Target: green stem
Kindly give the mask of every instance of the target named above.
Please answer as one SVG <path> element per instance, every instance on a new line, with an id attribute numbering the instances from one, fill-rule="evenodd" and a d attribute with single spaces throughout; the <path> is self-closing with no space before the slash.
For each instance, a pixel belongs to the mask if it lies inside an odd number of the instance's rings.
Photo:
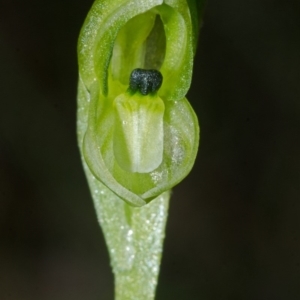
<path id="1" fill-rule="evenodd" d="M 164 236 L 164 232 L 168 209 L 169 197 L 169 193 L 165 193 L 149 204 L 141 208 L 134 208 L 130 207 L 126 204 L 132 211 L 132 225 L 128 226 L 127 237 L 132 236 L 132 240 L 126 240 L 126 244 L 129 250 L 131 256 L 129 260 L 132 264 L 126 270 L 119 267 L 117 262 L 113 265 L 113 269 L 115 276 L 115 300 L 132 300 L 136 299 L 153 300 L 155 295 L 155 290 L 157 283 L 157 279 L 162 252 L 162 244 Z"/>
<path id="2" fill-rule="evenodd" d="M 130 206 L 93 176 L 82 154 L 82 160 L 92 195 L 98 219 L 104 233 L 110 256 L 112 266 L 115 277 L 115 300 L 153 300 L 154 298 L 162 251 L 162 247 L 165 231 L 165 226 L 167 218 L 170 193 L 165 192 L 145 206 L 138 208 Z M 79 145 L 82 145 L 84 136 L 87 126 L 87 118 L 84 107 L 86 102 L 88 102 L 88 95 L 79 83 L 78 99 L 79 104 L 77 130 L 78 134 Z"/>
<path id="3" fill-rule="evenodd" d="M 91 184 L 98 219 L 103 229 L 111 260 L 111 263 L 115 277 L 115 300 L 153 300 L 154 298 L 157 279 L 162 251 L 162 244 L 164 237 L 164 232 L 168 212 L 169 192 L 165 193 L 147 205 L 140 208 L 135 208 L 130 206 L 113 194 L 106 188 L 99 185 L 97 181 L 92 181 Z"/>
<path id="4" fill-rule="evenodd" d="M 103 230 L 111 259 L 111 263 L 115 277 L 115 300 L 150 300 L 154 299 L 155 291 L 162 252 L 162 247 L 168 210 L 169 198 L 169 192 L 166 192 L 148 204 L 140 208 L 131 207 L 115 195 L 92 176 L 88 174 L 89 170 L 86 168 L 97 214 L 98 220 Z"/>

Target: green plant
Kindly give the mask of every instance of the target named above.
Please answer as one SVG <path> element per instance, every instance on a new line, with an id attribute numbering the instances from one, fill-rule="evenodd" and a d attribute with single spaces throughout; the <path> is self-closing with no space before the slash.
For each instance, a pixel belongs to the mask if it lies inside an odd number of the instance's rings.
<path id="1" fill-rule="evenodd" d="M 115 298 L 119 300 L 154 299 L 155 290 L 159 268 L 170 194 L 170 189 L 184 178 L 192 168 L 198 148 L 199 132 L 197 117 L 185 97 L 191 81 L 193 61 L 198 31 L 198 18 L 199 4 L 191 0 L 96 0 L 88 15 L 81 32 L 78 46 L 79 68 L 78 103 L 78 139 L 83 163 L 99 221 L 103 230 L 108 248 L 115 277 Z"/>

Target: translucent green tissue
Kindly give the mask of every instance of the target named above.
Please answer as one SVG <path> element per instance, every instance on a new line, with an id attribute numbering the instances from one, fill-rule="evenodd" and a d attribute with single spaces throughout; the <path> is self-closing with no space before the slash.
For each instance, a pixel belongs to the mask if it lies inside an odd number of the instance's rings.
<path id="1" fill-rule="evenodd" d="M 199 138 L 199 128 L 197 118 L 185 96 L 191 84 L 192 70 L 199 26 L 199 2 L 188 0 L 96 0 L 87 17 L 80 34 L 78 47 L 79 72 L 77 130 L 79 146 L 84 167 L 93 198 L 98 218 L 106 238 L 116 282 L 116 299 L 133 299 L 152 300 L 154 296 L 162 249 L 170 189 L 181 181 L 191 170 L 197 153 Z M 155 92 L 147 94 L 130 91 L 130 74 L 137 68 L 144 70 L 158 70 L 163 76 L 162 86 Z"/>

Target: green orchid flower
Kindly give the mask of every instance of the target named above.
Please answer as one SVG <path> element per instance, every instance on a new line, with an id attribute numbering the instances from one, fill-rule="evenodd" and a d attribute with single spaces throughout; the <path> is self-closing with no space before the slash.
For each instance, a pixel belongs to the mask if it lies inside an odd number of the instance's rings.
<path id="1" fill-rule="evenodd" d="M 79 69 L 78 104 L 78 140 L 84 166 L 94 201 L 99 221 L 103 229 L 110 253 L 113 269 L 116 276 L 116 299 L 153 299 L 162 248 L 170 189 L 181 181 L 190 171 L 194 163 L 197 152 L 199 139 L 199 128 L 197 118 L 185 96 L 190 86 L 199 25 L 199 2 L 189 0 L 96 0 L 88 15 L 81 32 L 78 47 Z"/>

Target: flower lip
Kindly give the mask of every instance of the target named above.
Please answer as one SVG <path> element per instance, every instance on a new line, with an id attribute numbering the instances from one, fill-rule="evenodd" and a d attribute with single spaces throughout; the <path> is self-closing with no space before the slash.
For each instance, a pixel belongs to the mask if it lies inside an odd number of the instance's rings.
<path id="1" fill-rule="evenodd" d="M 129 89 L 134 93 L 138 91 L 143 95 L 147 95 L 150 93 L 154 93 L 158 91 L 161 86 L 163 81 L 163 77 L 161 73 L 158 71 L 153 69 L 149 70 L 141 69 L 142 68 L 137 68 L 132 71 L 130 77 Z"/>

